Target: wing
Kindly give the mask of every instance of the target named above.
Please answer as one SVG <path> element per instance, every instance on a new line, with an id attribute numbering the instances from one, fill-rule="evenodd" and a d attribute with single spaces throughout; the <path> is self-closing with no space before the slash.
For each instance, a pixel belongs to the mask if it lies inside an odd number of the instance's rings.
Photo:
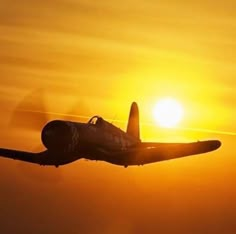
<path id="1" fill-rule="evenodd" d="M 42 152 L 38 153 L 27 152 L 23 151 L 15 150 L 10 149 L 0 148 L 0 156 L 17 160 L 19 160 L 34 163 L 39 164 L 43 164 L 43 160 L 47 154 L 47 151 Z"/>
<path id="2" fill-rule="evenodd" d="M 205 153 L 208 152 L 215 150 L 221 146 L 221 142 L 216 140 L 213 140 L 209 141 L 204 141 L 189 143 L 142 143 L 138 146 L 137 147 L 132 149 L 127 152 L 127 155 L 128 165 L 140 165 L 161 161 L 173 159 L 192 155 Z"/>

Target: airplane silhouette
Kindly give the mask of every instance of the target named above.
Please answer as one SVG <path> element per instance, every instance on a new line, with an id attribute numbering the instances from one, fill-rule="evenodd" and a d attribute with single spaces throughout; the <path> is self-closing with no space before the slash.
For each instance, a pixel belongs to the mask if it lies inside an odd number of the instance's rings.
<path id="1" fill-rule="evenodd" d="M 140 140 L 139 123 L 139 112 L 137 103 L 133 102 L 131 106 L 126 132 L 106 121 L 102 117 L 96 116 L 92 117 L 87 123 L 83 123 L 59 120 L 54 120 L 47 123 L 44 127 L 41 133 L 41 140 L 47 150 L 37 153 L 21 151 L 17 150 L 0 148 L 0 156 L 42 165 L 53 165 L 57 167 L 61 165 L 67 164 L 82 158 L 90 160 L 94 160 L 105 161 L 113 164 L 120 165 L 125 167 L 133 165 L 142 165 L 167 160 L 198 154 L 206 153 L 217 149 L 221 146 L 221 142 L 217 140 L 200 141 L 188 143 L 167 143 L 143 142 Z"/>

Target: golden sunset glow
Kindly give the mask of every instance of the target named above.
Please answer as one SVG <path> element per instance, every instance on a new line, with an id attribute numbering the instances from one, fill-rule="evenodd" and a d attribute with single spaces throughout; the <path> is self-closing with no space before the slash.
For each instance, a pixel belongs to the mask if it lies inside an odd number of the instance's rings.
<path id="1" fill-rule="evenodd" d="M 52 233 L 137 234 L 152 233 L 167 234 L 229 234 L 236 233 L 235 219 L 236 215 L 236 169 L 235 125 L 236 109 L 236 0 L 157 0 L 40 0 L 13 0 L 0 2 L 0 148 L 4 147 L 29 151 L 36 151 L 42 145 L 40 132 L 25 128 L 26 123 L 35 124 L 36 113 L 47 112 L 49 119 L 62 119 L 87 122 L 92 115 L 99 115 L 109 120 L 125 131 L 130 105 L 134 100 L 139 106 L 141 126 L 140 132 L 142 141 L 157 142 L 155 141 L 175 142 L 180 139 L 187 142 L 209 139 L 219 139 L 223 144 L 219 150 L 206 154 L 137 167 L 119 167 L 103 162 L 93 162 L 81 160 L 58 168 L 41 167 L 0 157 L 0 182 L 1 206 L 0 233 Z M 31 105 L 21 105 L 23 109 L 30 109 L 33 114 L 16 117 L 19 121 L 17 127 L 10 124 L 15 110 L 26 98 Z M 175 101 L 171 104 L 162 99 L 172 97 Z M 39 98 L 45 104 L 45 108 L 39 105 Z M 157 104 L 160 100 L 163 104 Z"/>
<path id="2" fill-rule="evenodd" d="M 157 123 L 162 127 L 170 128 L 173 127 L 177 126 L 177 125 L 181 120 L 183 116 L 183 108 L 180 103 L 176 100 L 172 98 L 164 98 L 160 100 L 159 100 L 155 106 L 153 112 L 154 117 Z"/>

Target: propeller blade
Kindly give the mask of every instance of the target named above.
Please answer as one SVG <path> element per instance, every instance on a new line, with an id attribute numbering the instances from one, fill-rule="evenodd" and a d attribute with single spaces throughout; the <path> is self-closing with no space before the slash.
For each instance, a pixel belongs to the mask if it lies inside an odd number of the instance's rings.
<path id="1" fill-rule="evenodd" d="M 76 101 L 64 117 L 65 120 L 74 121 L 79 121 L 84 122 L 88 120 L 91 116 L 91 112 L 89 107 L 86 102 L 82 101 L 84 100 L 78 100 L 80 101 Z"/>
<path id="2" fill-rule="evenodd" d="M 49 117 L 46 113 L 46 109 L 44 103 L 43 96 L 44 98 L 44 93 L 42 89 L 37 89 L 28 95 L 24 97 L 22 101 L 18 104 L 13 112 L 12 116 L 10 120 L 10 126 L 14 128 L 18 128 L 27 130 L 36 131 L 41 131 L 44 125 L 49 121 Z"/>

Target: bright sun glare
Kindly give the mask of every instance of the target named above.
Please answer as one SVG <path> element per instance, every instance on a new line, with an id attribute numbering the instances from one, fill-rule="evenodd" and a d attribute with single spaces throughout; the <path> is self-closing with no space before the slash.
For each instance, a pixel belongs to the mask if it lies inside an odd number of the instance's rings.
<path id="1" fill-rule="evenodd" d="M 181 104 L 176 100 L 172 98 L 162 98 L 164 99 L 160 99 L 154 107 L 153 114 L 155 119 L 159 126 L 167 128 L 175 127 L 181 120 L 183 116 L 183 108 Z"/>

